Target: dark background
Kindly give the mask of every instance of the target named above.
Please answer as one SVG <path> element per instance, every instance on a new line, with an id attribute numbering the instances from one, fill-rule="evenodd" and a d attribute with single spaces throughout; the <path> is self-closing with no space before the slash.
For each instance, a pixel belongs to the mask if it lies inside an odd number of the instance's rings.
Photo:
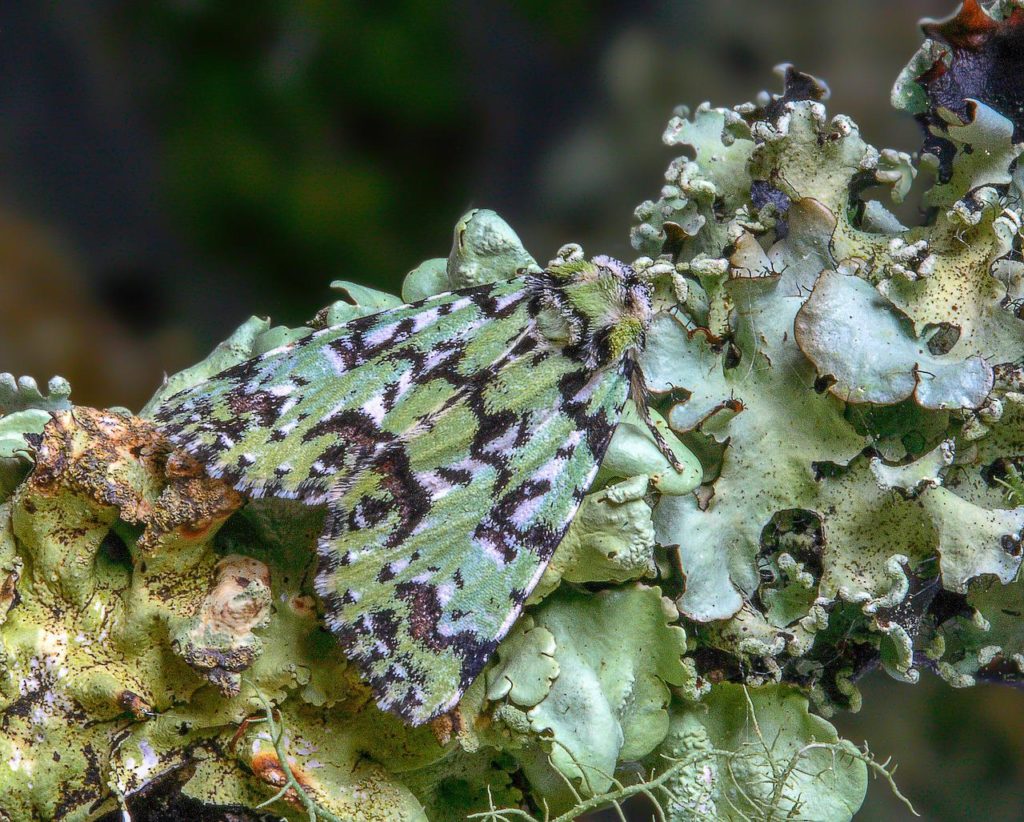
<path id="1" fill-rule="evenodd" d="M 916 125 L 887 105 L 892 80 L 920 42 L 916 19 L 953 12 L 948 0 L 597 0 L 331 2 L 159 0 L 137 3 L 84 0 L 41 3 L 17 1 L 0 7 L 0 369 L 45 379 L 57 372 L 71 380 L 78 403 L 139 408 L 168 374 L 194 362 L 253 312 L 296 325 L 332 298 L 327 283 L 339 277 L 395 291 L 405 273 L 424 258 L 447 255 L 453 223 L 469 206 L 493 207 L 510 222 L 542 263 L 565 241 L 629 258 L 628 231 L 634 206 L 657 192 L 671 154 L 658 139 L 675 103 L 732 105 L 778 85 L 771 66 L 786 60 L 827 80 L 834 92 L 828 109 L 852 115 L 875 146 L 914 150 L 920 145 Z M 929 677 L 914 688 L 877 675 L 864 683 L 865 709 L 833 719 L 844 735 L 902 763 L 896 777 L 927 820 L 1019 820 L 1024 812 L 1024 695 L 1006 688 L 954 690 Z M 908 818 L 876 782 L 860 819 Z"/>

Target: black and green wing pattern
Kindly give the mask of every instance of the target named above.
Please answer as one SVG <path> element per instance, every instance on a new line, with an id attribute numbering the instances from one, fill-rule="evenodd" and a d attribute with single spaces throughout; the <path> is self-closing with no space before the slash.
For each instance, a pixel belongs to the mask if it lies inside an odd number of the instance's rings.
<path id="1" fill-rule="evenodd" d="M 630 357 L 595 357 L 591 330 L 604 315 L 574 308 L 562 287 L 576 279 L 539 278 L 520 278 L 447 294 L 332 327 L 233 367 L 168 399 L 154 414 L 159 426 L 173 442 L 204 462 L 208 471 L 253 496 L 275 495 L 328 506 L 328 515 L 320 543 L 316 588 L 324 602 L 326 623 L 371 684 L 379 705 L 418 725 L 452 708 L 513 623 L 564 534 L 594 476 L 629 394 Z M 547 310 L 566 325 L 566 339 L 541 333 L 538 316 Z"/>

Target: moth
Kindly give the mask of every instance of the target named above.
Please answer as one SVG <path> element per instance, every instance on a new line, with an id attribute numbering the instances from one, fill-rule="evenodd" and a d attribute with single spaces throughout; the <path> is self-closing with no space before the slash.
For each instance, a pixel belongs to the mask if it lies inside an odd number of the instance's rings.
<path id="1" fill-rule="evenodd" d="M 632 396 L 664 455 L 681 471 L 677 458 L 650 420 L 639 359 L 652 316 L 654 283 L 628 266 L 607 256 L 558 264 L 542 272 L 444 294 L 324 329 L 232 367 L 167 399 L 154 413 L 159 428 L 174 443 L 198 459 L 210 475 L 222 478 L 247 495 L 293 498 L 328 508 L 319 542 L 315 587 L 324 604 L 326 624 L 372 687 L 378 705 L 417 725 L 452 709 L 514 623 L 590 487 L 627 401 Z"/>

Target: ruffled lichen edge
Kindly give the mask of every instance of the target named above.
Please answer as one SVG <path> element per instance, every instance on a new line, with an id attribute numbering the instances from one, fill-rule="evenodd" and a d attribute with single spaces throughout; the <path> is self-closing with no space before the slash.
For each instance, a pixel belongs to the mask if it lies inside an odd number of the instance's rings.
<path id="1" fill-rule="evenodd" d="M 733 109 L 699 108 L 672 121 L 665 142 L 687 150 L 669 169 L 661 197 L 638 208 L 637 265 L 674 266 L 685 282 L 675 307 L 656 322 L 644 367 L 689 479 L 675 484 L 640 426 L 624 424 L 598 481 L 527 613 L 453 716 L 414 731 L 380 712 L 323 629 L 309 583 L 313 541 L 323 512 L 275 500 L 248 504 L 170 451 L 143 418 L 163 395 L 309 331 L 397 303 L 398 298 L 341 282 L 342 297 L 299 329 L 283 329 L 253 318 L 204 362 L 172 378 L 139 417 L 71 407 L 65 383 L 53 383 L 48 398 L 30 381 L 0 380 L 0 599 L 6 732 L 0 740 L 0 807 L 12 818 L 91 818 L 166 778 L 206 802 L 252 808 L 277 796 L 273 811 L 292 818 L 453 819 L 511 809 L 565 813 L 646 790 L 675 818 L 740 818 L 758 811 L 847 819 L 860 807 L 871 762 L 807 709 L 859 708 L 856 678 L 876 666 L 911 683 L 926 667 L 956 686 L 1024 677 L 1024 637 L 1012 604 L 1020 599 L 1024 401 L 1020 183 L 1014 125 L 992 99 L 926 121 L 942 142 L 927 222 L 905 228 L 870 190 L 905 199 L 918 172 L 912 157 L 866 145 L 849 117 L 826 117 L 822 85 L 789 67 L 785 91 Z M 428 261 L 409 275 L 405 299 L 509 276 L 537 264 L 496 214 L 476 210 L 459 223 L 450 257 Z M 901 76 L 895 98 L 921 106 L 905 89 L 930 79 L 914 70 Z M 798 768 L 800 756 L 828 755 L 828 768 Z M 1005 2 L 987 13 L 998 27 L 1017 7 Z M 910 66 L 942 57 L 931 39 Z"/>

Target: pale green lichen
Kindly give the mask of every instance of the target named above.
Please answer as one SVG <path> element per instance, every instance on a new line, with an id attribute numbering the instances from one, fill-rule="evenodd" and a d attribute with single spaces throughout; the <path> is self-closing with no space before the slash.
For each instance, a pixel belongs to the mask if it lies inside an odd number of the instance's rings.
<path id="1" fill-rule="evenodd" d="M 864 798 L 867 772 L 886 773 L 817 715 L 862 707 L 856 679 L 873 665 L 911 683 L 926 664 L 957 688 L 983 680 L 1024 682 L 1024 623 L 1020 613 L 1024 518 L 1024 284 L 1021 150 L 1008 117 L 979 101 L 958 116 L 941 110 L 930 128 L 950 146 L 948 173 L 925 194 L 933 219 L 908 228 L 866 190 L 875 184 L 897 203 L 909 196 L 919 168 L 907 153 L 872 148 L 848 117 L 826 115 L 822 84 L 784 66 L 786 90 L 731 109 L 703 106 L 672 118 L 664 142 L 684 154 L 670 164 L 659 198 L 640 205 L 632 237 L 639 268 L 668 274 L 642 363 L 656 421 L 684 470 L 672 471 L 644 423 L 628 408 L 594 484 L 521 619 L 453 714 L 416 730 L 381 712 L 326 630 L 310 583 L 324 511 L 281 500 L 244 501 L 169 449 L 144 418 L 169 394 L 311 331 L 398 304 L 400 298 L 347 282 L 333 283 L 343 296 L 296 329 L 253 317 L 202 362 L 168 379 L 139 416 L 71 407 L 66 382 L 52 381 L 48 397 L 30 380 L 0 375 L 0 812 L 10 819 L 92 819 L 168 779 L 206 803 L 270 809 L 288 819 L 436 820 L 558 818 L 644 794 L 670 819 L 850 819 Z M 450 256 L 426 261 L 407 276 L 401 298 L 410 300 L 538 269 L 510 227 L 491 211 L 475 210 L 458 222 Z M 893 101 L 917 115 L 931 104 L 915 79 L 946 54 L 930 39 L 898 80 Z M 567 244 L 555 256 L 560 265 L 583 259 L 580 247 Z"/>
<path id="2" fill-rule="evenodd" d="M 680 660 L 686 649 L 685 631 L 672 625 L 677 613 L 657 588 L 639 586 L 588 594 L 559 591 L 532 613 L 537 628 L 544 628 L 555 641 L 551 657 L 559 669 L 543 698 L 527 708 L 526 716 L 533 739 L 516 753 L 530 782 L 541 787 L 552 807 L 572 805 L 563 779 L 569 779 L 585 796 L 606 791 L 619 761 L 644 758 L 664 738 L 668 725 L 669 685 L 682 686 L 692 674 Z M 618 627 L 627 624 L 645 643 L 624 643 Z M 514 702 L 516 682 L 514 678 L 507 698 Z M 524 649 L 531 658 L 536 658 L 536 648 Z"/>
<path id="3" fill-rule="evenodd" d="M 48 387 L 49 395 L 43 395 L 35 380 L 30 377 L 15 378 L 10 373 L 0 373 L 0 501 L 6 499 L 25 475 L 29 467 L 31 446 L 29 440 L 32 435 L 40 435 L 49 419 L 51 411 L 66 410 L 71 407 L 70 396 L 71 387 L 66 380 L 56 377 L 50 380 Z"/>
<path id="4" fill-rule="evenodd" d="M 677 776 L 668 818 L 675 820 L 717 819 L 722 820 L 774 819 L 849 820 L 860 805 L 867 782 L 867 768 L 857 749 L 849 742 L 839 740 L 830 724 L 808 712 L 807 700 L 798 692 L 782 685 L 755 689 L 725 684 L 715 686 L 699 706 L 675 712 L 668 736 L 651 762 L 659 771 L 668 762 L 692 759 L 693 766 Z"/>
<path id="5" fill-rule="evenodd" d="M 408 303 L 445 291 L 470 287 L 509 278 L 540 269 L 533 257 L 526 251 L 513 229 L 493 211 L 486 209 L 474 209 L 463 216 L 455 227 L 451 251 L 447 259 L 437 258 L 428 260 L 409 273 L 402 286 L 402 298 Z"/>
<path id="6" fill-rule="evenodd" d="M 819 376 L 834 381 L 829 390 L 847 402 L 891 405 L 911 397 L 924 409 L 979 408 L 988 397 L 993 385 L 993 369 L 982 357 L 975 355 L 965 360 L 934 355 L 908 331 L 909 322 L 869 282 L 850 270 L 825 271 L 819 277 L 810 296 L 799 311 L 794 324 L 796 340 L 805 354 L 816 366 Z M 870 326 L 863 323 L 863 316 L 872 316 L 875 320 Z"/>
<path id="7" fill-rule="evenodd" d="M 711 121 L 711 109 L 701 107 L 691 128 L 675 121 L 667 143 L 689 142 L 688 176 L 726 201 L 736 192 L 735 161 L 726 180 L 718 177 L 724 166 L 699 159 L 731 156 L 746 122 L 753 141 L 744 171 L 751 187 L 768 186 L 767 205 L 720 211 L 712 236 L 730 238 L 717 249 L 700 239 L 640 226 L 633 243 L 652 256 L 667 250 L 690 279 L 691 299 L 654 329 L 645 363 L 652 389 L 665 397 L 669 422 L 712 470 L 697 497 L 662 497 L 654 517 L 658 542 L 676 545 L 687 584 L 678 604 L 685 615 L 701 623 L 700 640 L 743 659 L 752 657 L 767 677 L 817 677 L 836 689 L 838 674 L 788 657 L 807 653 L 800 632 L 809 630 L 817 648 L 829 641 L 822 618 L 838 600 L 856 604 L 862 614 L 843 629 L 849 639 L 877 649 L 880 661 L 895 677 L 913 679 L 912 648 L 929 642 L 933 629 L 923 604 L 909 605 L 922 586 L 964 593 L 992 577 L 1008 584 L 1019 574 L 1024 509 L 1013 495 L 1017 443 L 992 443 L 1014 398 L 1024 327 L 1010 303 L 1020 276 L 1010 257 L 1021 222 L 1009 169 L 1021 149 L 1011 145 L 1007 120 L 982 104 L 970 123 L 949 120 L 948 138 L 959 149 L 950 180 L 933 189 L 929 202 L 942 208 L 934 225 L 905 229 L 874 200 L 859 213 L 851 204 L 864 173 L 892 186 L 895 201 L 904 198 L 915 173 L 907 157 L 867 146 L 848 117 L 827 118 L 817 99 L 798 99 L 799 88 L 763 110 L 749 105 L 716 115 L 719 131 L 697 126 Z M 731 267 L 725 279 L 689 272 L 695 262 L 727 255 Z M 656 211 L 662 218 L 685 209 L 672 190 Z M 776 220 L 751 219 L 770 207 L 785 216 L 781 238 Z M 647 205 L 638 212 L 645 220 L 656 212 Z"/>

